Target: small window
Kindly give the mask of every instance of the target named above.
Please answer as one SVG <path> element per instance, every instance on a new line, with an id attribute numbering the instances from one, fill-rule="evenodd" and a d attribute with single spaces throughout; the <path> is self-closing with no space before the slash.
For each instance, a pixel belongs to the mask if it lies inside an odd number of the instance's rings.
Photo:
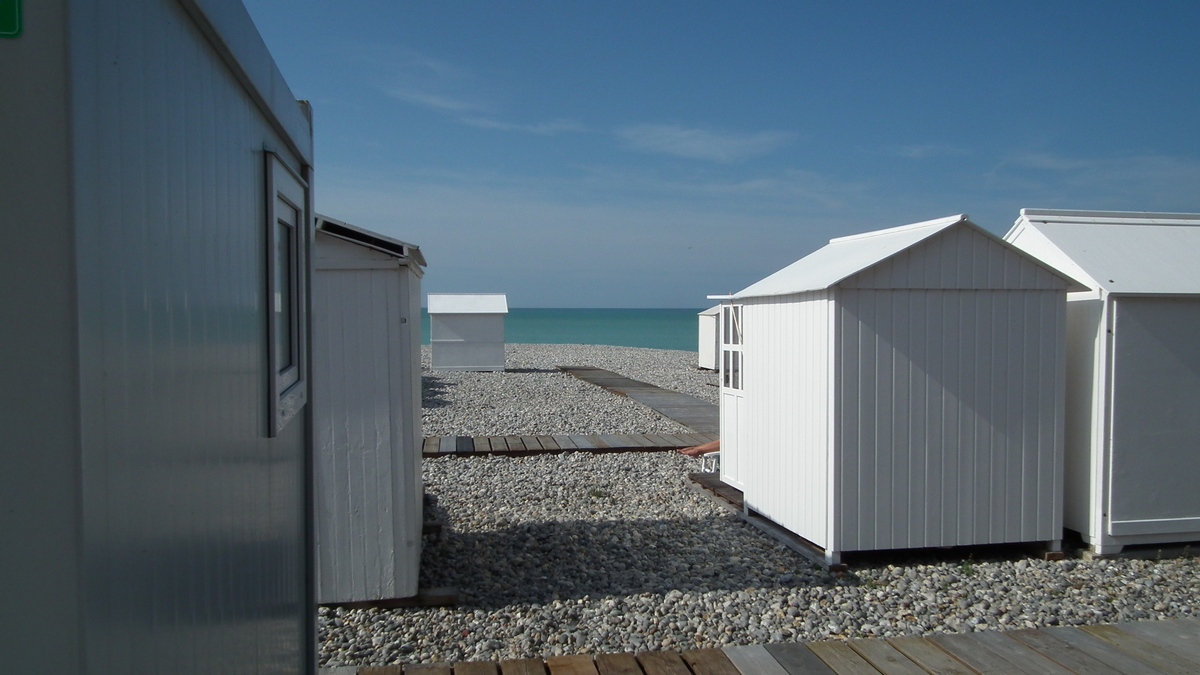
<path id="1" fill-rule="evenodd" d="M 276 154 L 267 152 L 267 270 L 268 348 L 269 436 L 276 436 L 305 404 L 307 399 L 305 318 L 306 312 L 305 286 L 308 198 L 307 185 Z"/>
<path id="2" fill-rule="evenodd" d="M 742 321 L 742 305 L 726 305 L 722 310 L 723 338 L 721 373 L 721 380 L 723 388 L 742 390 L 742 363 L 743 357 L 742 344 L 743 340 Z"/>

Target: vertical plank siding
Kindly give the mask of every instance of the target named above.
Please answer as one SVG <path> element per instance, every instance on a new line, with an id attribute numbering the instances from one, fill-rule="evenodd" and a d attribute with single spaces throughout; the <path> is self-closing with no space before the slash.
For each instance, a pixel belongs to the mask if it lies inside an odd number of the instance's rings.
<path id="1" fill-rule="evenodd" d="M 265 259 L 264 145 L 276 150 L 295 171 L 306 161 L 294 155 L 187 12 L 175 1 L 81 2 L 71 3 L 71 76 L 80 341 L 89 356 L 80 362 L 82 537 L 87 628 L 83 650 L 87 672 L 167 672 L 300 671 L 305 667 L 308 624 L 305 495 L 307 410 L 273 438 L 267 438 Z"/>
<path id="2" fill-rule="evenodd" d="M 835 535 L 842 550 L 962 545 L 1058 539 L 1061 526 L 1061 455 L 1063 423 L 1065 300 L 1061 291 L 998 290 L 988 291 L 839 290 L 837 315 L 839 339 L 835 503 L 839 519 Z"/>
<path id="3" fill-rule="evenodd" d="M 826 546 L 827 466 L 830 452 L 828 419 L 830 367 L 829 323 L 830 309 L 827 291 L 801 295 L 756 299 L 746 304 L 743 313 L 745 348 L 744 372 L 745 390 L 743 429 L 746 481 L 745 498 L 747 506 L 819 545 Z"/>

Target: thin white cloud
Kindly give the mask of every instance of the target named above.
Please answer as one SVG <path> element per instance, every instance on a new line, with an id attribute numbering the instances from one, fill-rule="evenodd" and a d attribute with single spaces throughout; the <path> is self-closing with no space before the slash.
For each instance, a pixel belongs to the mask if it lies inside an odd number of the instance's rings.
<path id="1" fill-rule="evenodd" d="M 458 115 L 470 113 L 477 114 L 491 110 L 493 97 L 488 93 L 488 85 L 473 72 L 457 65 L 408 50 L 397 51 L 377 48 L 363 48 L 362 55 L 378 72 L 376 86 L 384 94 L 399 101 L 445 113 Z"/>
<path id="2" fill-rule="evenodd" d="M 497 119 L 485 117 L 461 117 L 459 121 L 464 124 L 478 128 L 543 135 L 555 135 L 563 133 L 582 132 L 589 131 L 584 125 L 568 120 L 554 120 L 549 122 L 533 124 L 518 124 L 505 122 Z"/>
<path id="3" fill-rule="evenodd" d="M 399 86 L 383 87 L 384 92 L 393 98 L 405 102 L 436 110 L 454 113 L 463 113 L 478 109 L 478 104 L 462 99 L 456 98 L 450 95 L 425 91 Z"/>
<path id="4" fill-rule="evenodd" d="M 896 155 L 908 159 L 919 160 L 932 158 L 968 154 L 966 149 L 950 145 L 940 144 L 916 144 L 895 147 L 891 151 Z"/>
<path id="5" fill-rule="evenodd" d="M 751 157 L 769 154 L 793 142 L 796 134 L 784 132 L 770 131 L 747 134 L 711 131 L 666 124 L 643 124 L 618 129 L 615 133 L 629 149 L 689 158 L 723 162 L 739 161 Z"/>

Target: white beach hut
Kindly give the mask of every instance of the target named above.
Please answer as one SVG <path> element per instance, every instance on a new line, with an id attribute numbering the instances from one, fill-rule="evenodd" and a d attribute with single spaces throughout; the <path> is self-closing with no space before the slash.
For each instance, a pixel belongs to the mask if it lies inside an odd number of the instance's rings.
<path id="1" fill-rule="evenodd" d="M 508 312 L 506 294 L 428 294 L 428 309 L 431 325 L 432 368 L 436 370 L 481 371 L 503 371 L 505 367 L 505 316 Z"/>
<path id="2" fill-rule="evenodd" d="M 746 509 L 777 523 L 823 549 L 831 564 L 849 551 L 1041 541 L 1057 547 L 1062 533 L 1061 498 L 1065 307 L 1069 280 L 959 216 L 839 239 L 727 299 L 730 329 L 722 362 L 722 398 L 722 480 L 730 470 L 743 487 Z M 738 404 L 738 416 L 725 414 L 730 397 Z"/>
<path id="3" fill-rule="evenodd" d="M 720 318 L 721 306 L 718 305 L 698 313 L 698 368 L 709 370 L 718 370 L 717 357 L 720 351 Z"/>
<path id="4" fill-rule="evenodd" d="M 1200 214 L 1131 213 L 1024 209 L 1005 239 L 1088 286 L 1087 290 L 1069 294 L 1067 308 L 1068 347 L 1064 526 L 1079 532 L 1096 553 L 1116 553 L 1126 545 L 1200 541 L 1200 492 L 1195 485 L 1200 473 L 1200 264 Z"/>
<path id="5" fill-rule="evenodd" d="M 425 261 L 419 247 L 318 214 L 314 243 L 313 318 L 314 460 L 317 579 L 317 600 L 323 605 L 410 597 L 417 594 L 422 529 L 420 339 L 420 285 Z"/>

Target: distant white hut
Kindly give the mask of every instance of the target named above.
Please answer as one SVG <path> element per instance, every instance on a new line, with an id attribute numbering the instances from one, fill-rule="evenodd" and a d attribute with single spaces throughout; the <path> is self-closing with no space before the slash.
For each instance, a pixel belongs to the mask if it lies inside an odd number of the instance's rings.
<path id="1" fill-rule="evenodd" d="M 320 215 L 315 236 L 312 323 L 314 387 L 314 460 L 317 578 L 317 600 L 323 605 L 410 597 L 417 594 L 422 530 L 420 339 L 420 286 L 425 260 L 418 247 Z"/>
<path id="2" fill-rule="evenodd" d="M 698 368 L 712 370 L 718 370 L 718 355 L 720 351 L 720 318 L 721 306 L 717 305 L 698 314 Z"/>
<path id="3" fill-rule="evenodd" d="M 1068 342 L 1064 526 L 1079 532 L 1098 554 L 1114 553 L 1129 545 L 1200 540 L 1200 415 L 1200 214 L 1131 213 L 1024 209 L 1005 239 L 1087 285 L 1087 291 L 1069 294 L 1067 308 Z"/>
<path id="4" fill-rule="evenodd" d="M 431 323 L 432 368 L 436 370 L 479 371 L 503 371 L 505 367 L 505 315 L 509 312 L 505 294 L 428 294 L 428 311 Z"/>
<path id="5" fill-rule="evenodd" d="M 1065 306 L 1069 280 L 959 216 L 839 239 L 727 299 L 730 328 L 722 361 L 722 478 L 742 483 L 746 507 L 821 547 L 832 564 L 848 551 L 1042 541 L 1058 546 L 1062 527 L 1061 500 Z"/>

